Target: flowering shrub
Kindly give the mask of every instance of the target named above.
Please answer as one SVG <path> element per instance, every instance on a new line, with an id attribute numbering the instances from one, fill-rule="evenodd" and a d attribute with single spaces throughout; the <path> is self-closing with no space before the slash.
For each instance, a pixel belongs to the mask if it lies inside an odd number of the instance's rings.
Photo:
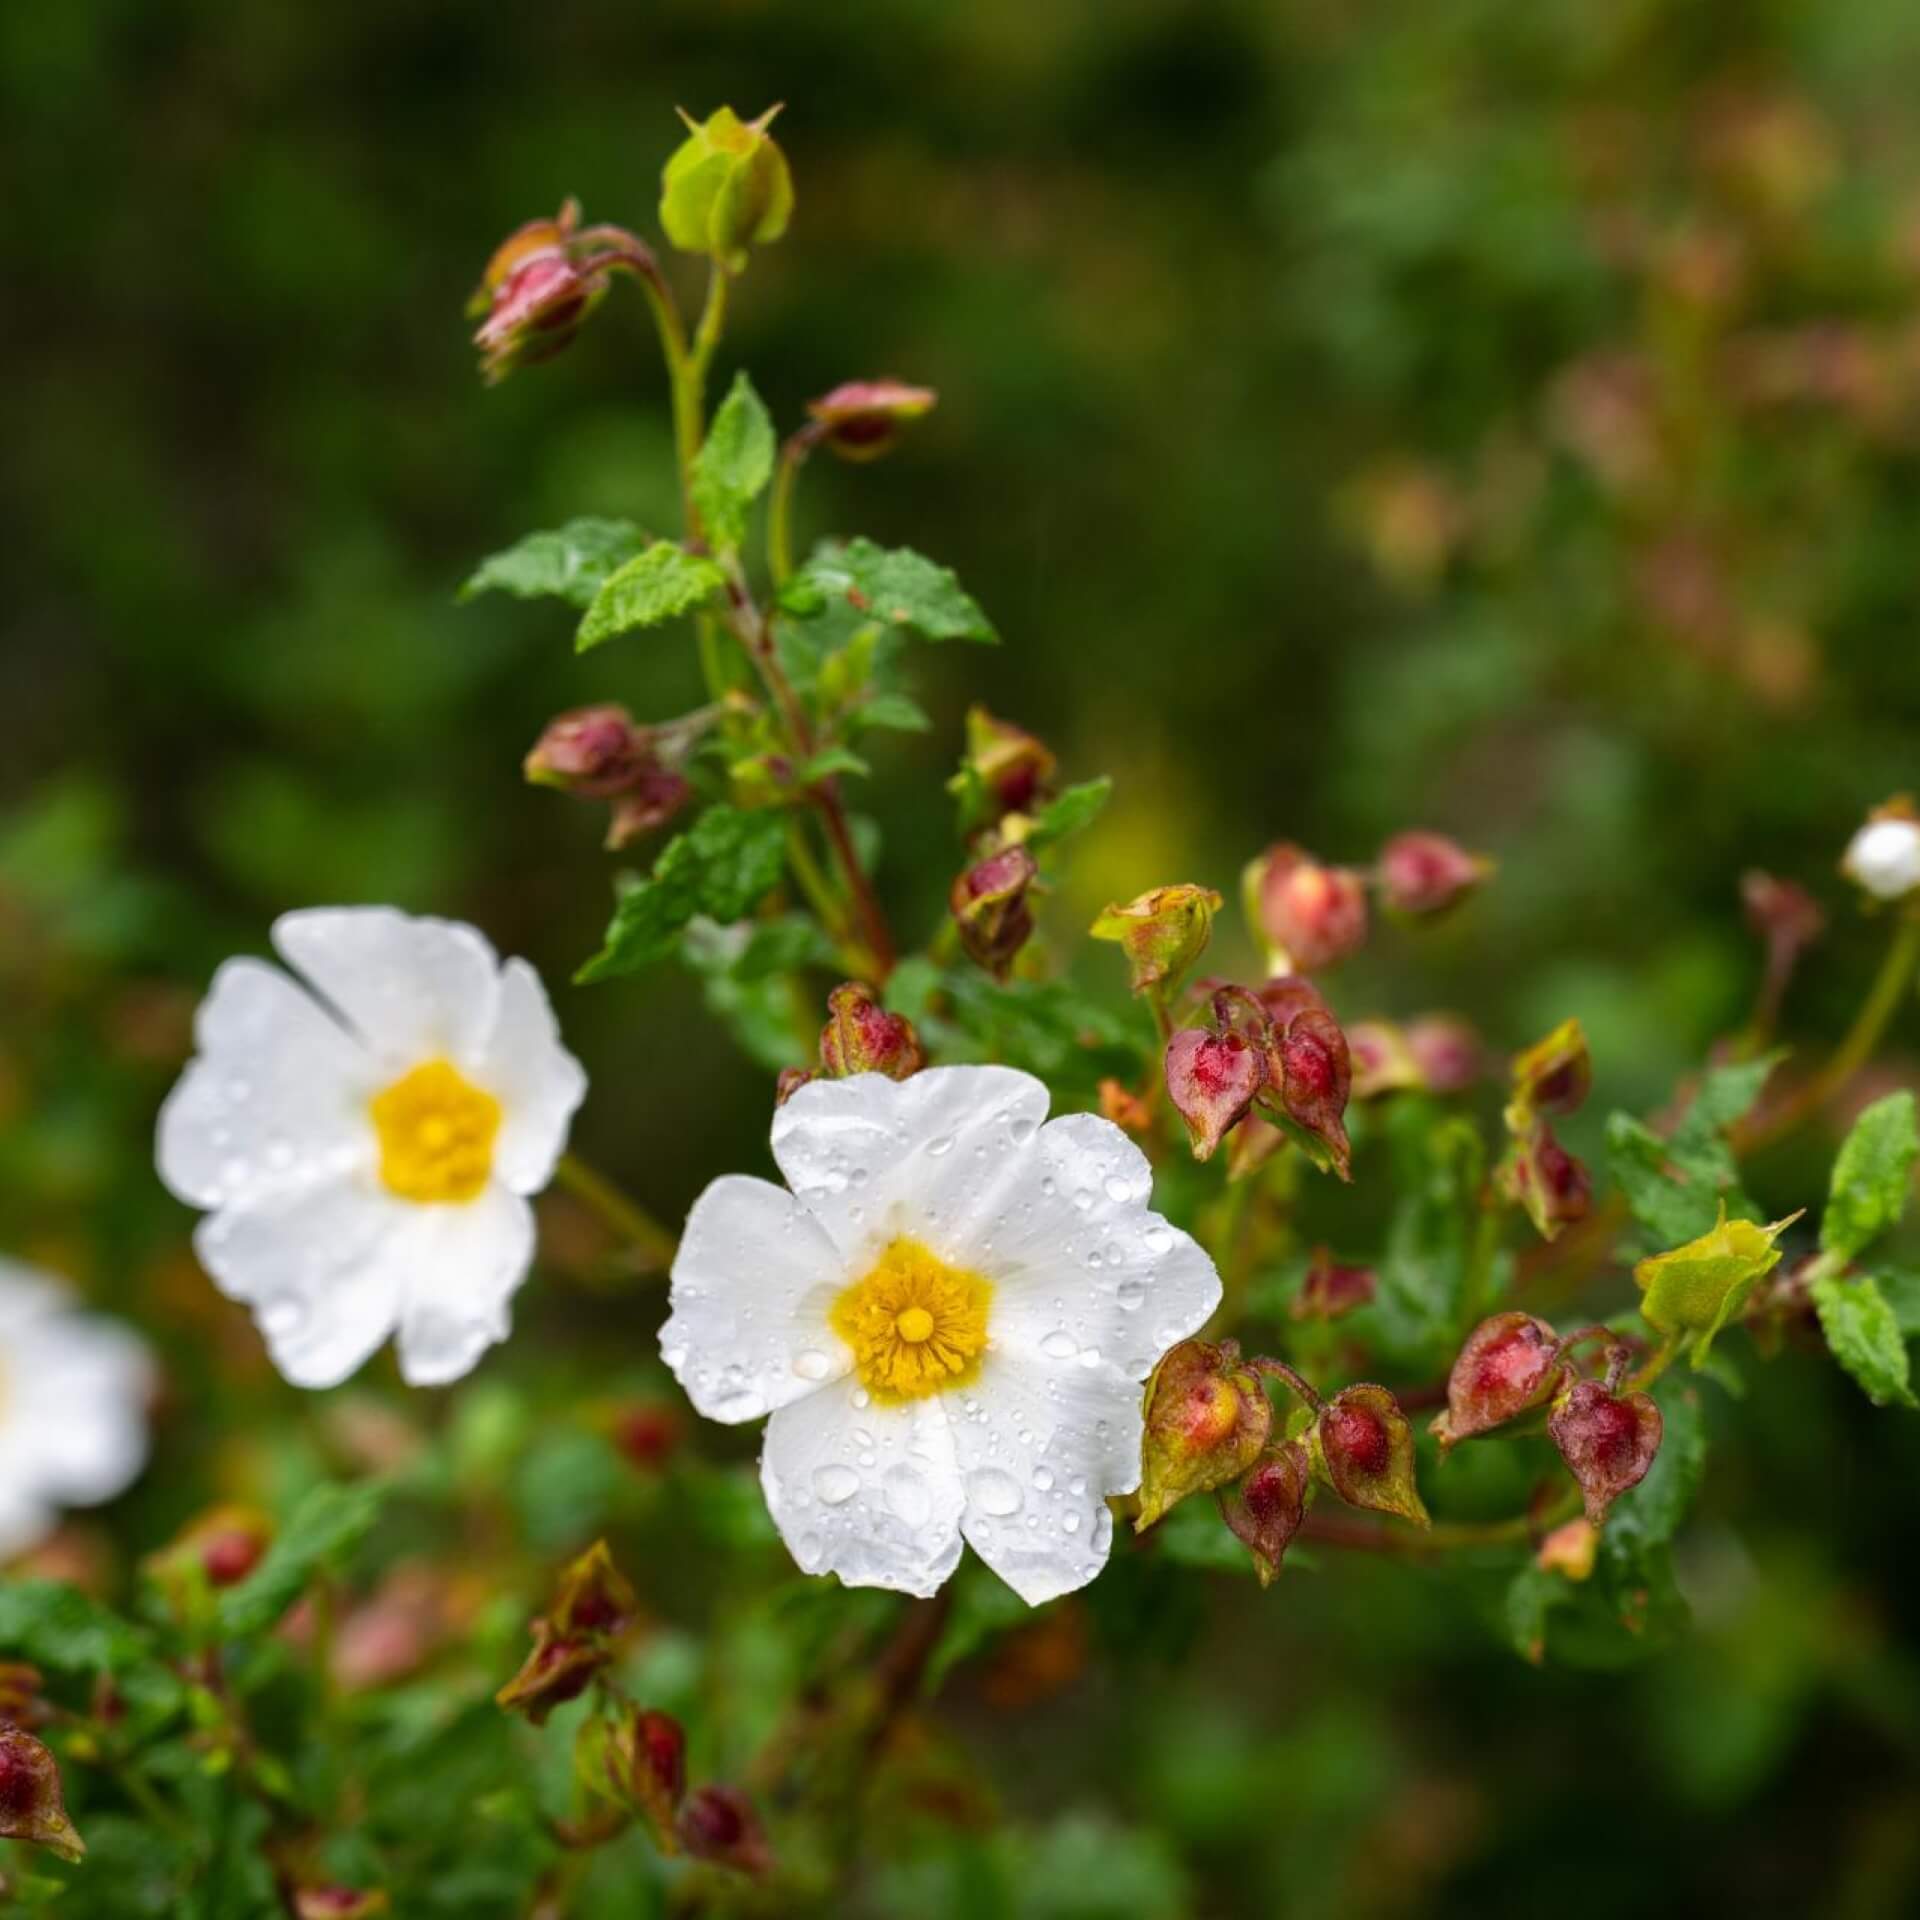
<path id="1" fill-rule="evenodd" d="M 635 293 L 666 363 L 679 525 L 576 517 L 483 559 L 462 591 L 536 601 L 578 648 L 683 647 L 705 684 L 683 713 L 584 704 L 550 718 L 524 757 L 525 778 L 603 816 L 619 872 L 606 932 L 577 981 L 631 995 L 677 963 L 761 1077 L 774 1181 L 721 1168 L 677 1227 L 654 1218 L 567 1145 L 589 1085 L 537 973 L 470 927 L 381 907 L 308 906 L 273 923 L 281 966 L 231 958 L 211 978 L 156 1138 L 160 1180 L 194 1210 L 201 1281 L 243 1306 L 286 1383 L 320 1391 L 391 1363 L 405 1389 L 454 1388 L 423 1412 L 371 1393 L 327 1400 L 281 1480 L 298 1494 L 189 1511 L 118 1593 L 48 1548 L 55 1509 L 113 1499 L 140 1468 L 157 1382 L 139 1338 L 73 1311 L 47 1280 L 0 1270 L 0 1550 L 26 1557 L 0 1596 L 0 1833 L 23 1844 L 5 1892 L 89 1915 L 848 1911 L 882 1755 L 913 1811 L 971 1818 L 970 1786 L 921 1713 L 959 1663 L 1016 1644 L 1077 1664 L 1092 1616 L 1123 1677 L 1198 1584 L 1250 1574 L 1279 1609 L 1304 1561 L 1337 1583 L 1362 1554 L 1481 1595 L 1494 1637 L 1532 1664 L 1622 1669 L 1688 1631 L 1673 1555 L 1710 1459 L 1711 1409 L 1751 1365 L 1838 1366 L 1876 1406 L 1908 1408 L 1920 1288 L 1889 1255 L 1920 1153 L 1911 1091 L 1851 1102 L 1920 963 L 1920 821 L 1903 798 L 1834 825 L 1835 859 L 1886 938 L 1880 973 L 1836 1045 L 1815 1058 L 1774 1044 L 1780 1007 L 1822 916 L 1795 881 L 1750 875 L 1757 1009 L 1663 1100 L 1605 1117 L 1597 1156 L 1576 1150 L 1597 1076 L 1580 1014 L 1481 1035 L 1455 1016 L 1376 1005 L 1348 970 L 1377 938 L 1472 940 L 1496 862 L 1417 822 L 1370 850 L 1251 844 L 1238 892 L 1256 966 L 1217 973 L 1222 890 L 1155 870 L 1085 925 L 1085 955 L 1041 928 L 1111 788 L 983 704 L 968 712 L 942 918 L 897 925 L 878 888 L 865 797 L 876 739 L 933 728 L 912 690 L 922 648 L 996 642 L 989 616 L 943 564 L 853 535 L 799 548 L 795 506 L 811 460 L 905 458 L 934 391 L 875 373 L 829 387 L 783 435 L 746 372 L 719 381 L 729 311 L 796 208 L 772 113 L 695 121 L 663 169 L 659 228 L 706 276 L 697 318 L 652 245 L 569 204 L 503 243 L 473 296 L 482 376 L 523 379 Z M 546 1229 L 585 1238 L 610 1303 L 603 1396 L 555 1440 L 488 1378 Z M 1748 1193 L 1754 1156 L 1853 1104 L 1824 1180 L 1770 1221 Z M 1388 1196 L 1384 1241 L 1334 1248 L 1305 1229 L 1324 1194 L 1351 1185 Z M 1361 512 L 1403 571 L 1438 565 L 1376 501 Z M 1765 675 L 1772 645 L 1753 624 L 1697 637 Z M 676 1581 L 702 1596 L 704 1634 L 655 1612 Z M 1581 387 L 1565 399 L 1588 444 L 1611 416 Z M 717 1430 L 764 1421 L 755 1472 Z M 670 1565 L 668 1519 L 698 1542 L 693 1565 Z M 1126 1005 L 1080 983 L 1104 966 Z M 631 1365 L 656 1328 L 659 1370 Z"/>

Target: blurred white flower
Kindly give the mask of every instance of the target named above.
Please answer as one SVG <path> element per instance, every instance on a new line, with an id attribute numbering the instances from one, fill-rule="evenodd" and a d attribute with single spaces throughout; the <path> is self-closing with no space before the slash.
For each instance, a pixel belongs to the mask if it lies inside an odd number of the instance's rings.
<path id="1" fill-rule="evenodd" d="M 1038 1079 L 1004 1067 L 926 1069 L 901 1083 L 873 1073 L 804 1085 L 775 1114 L 771 1146 L 792 1191 L 742 1175 L 716 1180 L 693 1207 L 672 1273 L 672 1313 L 661 1334 L 663 1355 L 702 1414 L 731 1423 L 769 1414 L 760 1477 L 774 1520 L 803 1570 L 925 1596 L 953 1573 L 965 1541 L 1031 1605 L 1085 1585 L 1105 1564 L 1113 1533 L 1105 1496 L 1135 1489 L 1140 1475 L 1141 1384 L 1166 1349 L 1197 1330 L 1220 1300 L 1220 1281 L 1204 1250 L 1149 1209 L 1150 1166 L 1119 1128 L 1091 1114 L 1046 1120 L 1049 1093 Z"/>
<path id="2" fill-rule="evenodd" d="M 396 1330 L 401 1373 L 411 1385 L 439 1385 L 464 1375 L 509 1329 L 509 1301 L 531 1265 L 535 1227 L 527 1198 L 549 1182 L 586 1083 L 580 1066 L 562 1046 L 543 985 L 523 960 L 500 961 L 474 928 L 379 907 L 292 912 L 274 924 L 273 944 L 305 984 L 256 959 L 223 964 L 196 1018 L 197 1053 L 160 1113 L 157 1159 L 162 1180 L 186 1202 L 210 1211 L 194 1236 L 200 1260 L 225 1294 L 250 1305 L 276 1364 L 293 1384 L 317 1389 L 343 1381 Z"/>
<path id="3" fill-rule="evenodd" d="M 61 1283 L 11 1261 L 0 1259 L 0 1562 L 32 1548 L 53 1529 L 58 1508 L 102 1503 L 123 1491 L 143 1469 L 148 1451 L 147 1415 L 155 1379 L 147 1349 L 128 1327 L 79 1311 Z"/>
<path id="4" fill-rule="evenodd" d="M 1871 895 L 1882 900 L 1899 899 L 1920 890 L 1920 821 L 1898 803 L 1875 813 L 1853 836 L 1842 862 L 1842 871 Z"/>

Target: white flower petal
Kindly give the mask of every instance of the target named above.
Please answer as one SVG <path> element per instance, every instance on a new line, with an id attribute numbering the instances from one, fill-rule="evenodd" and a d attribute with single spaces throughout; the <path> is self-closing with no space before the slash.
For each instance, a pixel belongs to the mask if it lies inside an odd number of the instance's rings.
<path id="1" fill-rule="evenodd" d="M 990 1329 L 994 1348 L 1012 1353 L 1029 1352 L 1090 1366 L 1105 1360 L 1131 1379 L 1143 1380 L 1167 1349 L 1198 1330 L 1219 1304 L 1222 1288 L 1212 1260 L 1194 1240 L 1148 1208 L 1152 1171 L 1144 1156 L 1119 1128 L 1096 1115 L 1076 1114 L 1055 1119 L 1042 1128 L 1013 1185 L 1000 1192 L 998 1211 L 979 1223 L 978 1237 L 961 1251 L 962 1263 L 988 1274 L 995 1286 Z"/>
<path id="2" fill-rule="evenodd" d="M 494 1176 L 518 1194 L 536 1193 L 548 1183 L 566 1142 L 569 1123 L 586 1092 L 586 1077 L 578 1061 L 563 1047 L 549 998 L 536 972 L 523 959 L 509 959 L 502 970 L 497 1018 L 475 1067 L 475 1079 L 501 1102 L 502 1122 L 495 1148 Z"/>
<path id="3" fill-rule="evenodd" d="M 987 1564 L 1028 1603 L 1036 1606 L 1087 1584 L 1102 1570 L 1110 1551 L 1114 1525 L 1104 1497 L 1130 1491 L 1139 1484 L 1142 1387 L 1110 1366 L 1085 1367 L 995 1354 L 970 1388 L 948 1397 L 954 1447 L 965 1490 L 964 1537 Z"/>
<path id="4" fill-rule="evenodd" d="M 373 1152 L 374 1137 L 365 1106 L 379 1084 L 376 1064 L 367 1050 L 287 975 L 257 960 L 239 959 L 221 966 L 195 1020 L 198 1054 L 162 1107 L 157 1130 L 157 1166 L 163 1182 L 182 1200 L 204 1207 L 219 1207 L 269 1185 L 303 1184 Z"/>
<path id="5" fill-rule="evenodd" d="M 8 1340 L 33 1323 L 66 1307 L 72 1299 L 68 1290 L 49 1276 L 15 1261 L 0 1256 L 0 1340 Z"/>
<path id="6" fill-rule="evenodd" d="M 4 1438 L 0 1435 L 0 1563 L 4 1563 L 40 1544 L 53 1532 L 57 1521 L 52 1510 L 11 1475 L 10 1457 Z"/>
<path id="7" fill-rule="evenodd" d="M 116 1497 L 138 1476 L 148 1457 L 147 1411 L 155 1380 L 147 1347 L 130 1330 L 111 1321 L 80 1313 L 61 1313 L 38 1321 L 0 1355 L 0 1400 L 9 1432 L 8 1475 L 59 1505 L 93 1505 Z"/>
<path id="8" fill-rule="evenodd" d="M 1920 823 L 1905 818 L 1890 817 L 1871 821 L 1854 834 L 1842 864 L 1849 876 L 1875 897 L 1892 901 L 1920 889 Z"/>
<path id="9" fill-rule="evenodd" d="M 1045 1084 L 1018 1070 L 993 1066 L 929 1068 L 900 1083 L 874 1073 L 812 1082 L 799 1089 L 774 1115 L 772 1153 L 796 1195 L 812 1210 L 852 1264 L 864 1268 L 894 1237 L 914 1237 L 945 1259 L 956 1260 L 979 1220 L 991 1213 L 1006 1185 L 1017 1177 L 1048 1108 Z"/>
<path id="10" fill-rule="evenodd" d="M 224 1294 L 250 1305 L 276 1366 L 292 1384 L 310 1388 L 332 1387 L 357 1370 L 395 1327 L 405 1300 L 408 1275 L 400 1243 L 409 1215 L 425 1212 L 386 1193 L 368 1173 L 291 1188 L 269 1188 L 202 1220 L 194 1238 L 199 1259 Z"/>
<path id="11" fill-rule="evenodd" d="M 827 1323 L 832 1300 L 850 1280 L 843 1259 L 812 1214 L 784 1189 L 748 1176 L 729 1175 L 712 1182 L 696 1202 L 686 1221 L 671 1276 L 671 1315 L 659 1334 L 663 1357 L 701 1414 L 725 1422 L 747 1421 L 801 1398 L 849 1371 L 850 1352 Z"/>
<path id="12" fill-rule="evenodd" d="M 383 1260 L 402 1274 L 403 1296 L 397 1339 L 400 1372 L 410 1386 L 439 1386 L 466 1375 L 488 1347 L 505 1339 L 510 1329 L 510 1302 L 531 1266 L 535 1239 L 534 1213 L 525 1198 L 495 1183 L 469 1204 L 411 1207 L 383 1252 Z"/>
<path id="13" fill-rule="evenodd" d="M 402 1069 L 429 1058 L 444 1057 L 460 1067 L 473 1066 L 495 1022 L 500 978 L 494 949 L 474 927 L 438 919 L 410 917 L 387 907 L 309 909 L 283 915 L 272 928 L 273 945 L 392 1067 Z"/>
<path id="14" fill-rule="evenodd" d="M 849 1586 L 878 1586 L 924 1597 L 933 1594 L 954 1571 L 960 1556 L 961 1485 L 943 1400 L 934 1397 L 882 1408 L 852 1381 L 841 1381 L 777 1409 L 767 1424 L 761 1463 L 762 1484 L 773 1519 L 803 1572 L 833 1574 Z"/>

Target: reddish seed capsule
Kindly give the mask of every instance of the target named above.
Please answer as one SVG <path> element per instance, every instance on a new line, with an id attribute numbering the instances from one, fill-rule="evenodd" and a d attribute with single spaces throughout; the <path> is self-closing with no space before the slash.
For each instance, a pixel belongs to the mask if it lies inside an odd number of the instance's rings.
<path id="1" fill-rule="evenodd" d="M 201 1560 L 208 1582 L 215 1587 L 230 1586 L 246 1578 L 258 1564 L 263 1554 L 264 1543 L 257 1535 L 237 1530 L 225 1530 L 215 1534 L 201 1545 Z"/>
<path id="2" fill-rule="evenodd" d="M 1245 1117 L 1267 1074 L 1263 1051 L 1237 1032 L 1215 1034 L 1196 1027 L 1175 1032 L 1165 1050 L 1164 1069 L 1169 1098 L 1187 1127 L 1195 1158 L 1209 1159 L 1225 1135 Z"/>
<path id="3" fill-rule="evenodd" d="M 1448 837 L 1423 830 L 1410 830 L 1389 840 L 1379 856 L 1378 877 L 1386 904 L 1396 912 L 1417 917 L 1434 917 L 1453 907 L 1484 882 L 1491 870 L 1488 861 L 1470 854 Z"/>
<path id="4" fill-rule="evenodd" d="M 1314 1431 L 1325 1474 L 1337 1495 L 1351 1505 L 1400 1517 L 1424 1527 L 1430 1523 L 1414 1479 L 1414 1449 L 1412 1431 L 1394 1396 L 1385 1387 L 1365 1383 L 1341 1389 L 1321 1412 Z"/>
<path id="5" fill-rule="evenodd" d="M 1644 1392 L 1616 1398 L 1600 1381 L 1584 1380 L 1577 1382 L 1555 1405 L 1548 1422 L 1549 1433 L 1581 1490 L 1588 1520 L 1597 1527 L 1602 1524 L 1613 1501 L 1639 1483 L 1651 1466 L 1663 1436 L 1663 1419 L 1655 1402 Z"/>
<path id="6" fill-rule="evenodd" d="M 1549 1398 L 1561 1376 L 1558 1336 L 1550 1325 L 1525 1313 L 1516 1311 L 1491 1316 L 1472 1331 L 1456 1359 L 1448 1383 L 1448 1410 L 1431 1425 L 1444 1451 L 1465 1439 L 1497 1427 Z"/>
<path id="7" fill-rule="evenodd" d="M 1282 843 L 1270 849 L 1248 873 L 1247 895 L 1256 929 L 1272 952 L 1293 971 L 1316 972 L 1345 958 L 1364 943 L 1368 929 L 1366 890 L 1360 876 L 1348 870 L 1321 865 L 1297 846 Z"/>

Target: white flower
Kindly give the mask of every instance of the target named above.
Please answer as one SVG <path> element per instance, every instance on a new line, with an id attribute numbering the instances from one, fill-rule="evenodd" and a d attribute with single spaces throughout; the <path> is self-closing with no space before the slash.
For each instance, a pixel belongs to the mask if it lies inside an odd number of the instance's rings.
<path id="1" fill-rule="evenodd" d="M 0 1258 L 0 1562 L 32 1548 L 51 1531 L 58 1507 L 94 1505 L 120 1494 L 141 1471 L 147 1456 L 147 1412 L 154 1381 L 147 1351 L 130 1329 L 78 1311 L 59 1282 Z"/>
<path id="2" fill-rule="evenodd" d="M 1842 871 L 1868 893 L 1882 900 L 1896 900 L 1920 889 L 1920 822 L 1903 811 L 1880 811 L 1855 833 L 1842 862 Z"/>
<path id="3" fill-rule="evenodd" d="M 579 1065 L 563 1047 L 539 976 L 520 959 L 502 964 L 474 928 L 381 907 L 292 912 L 275 923 L 272 942 L 305 984 L 256 959 L 223 964 L 196 1018 L 197 1054 L 160 1113 L 157 1160 L 162 1179 L 183 1200 L 210 1211 L 194 1237 L 201 1261 L 223 1292 L 250 1305 L 276 1364 L 294 1385 L 325 1388 L 348 1377 L 396 1330 L 401 1373 L 411 1385 L 438 1385 L 462 1376 L 509 1328 L 509 1301 L 531 1265 L 535 1228 L 527 1198 L 550 1180 L 586 1082 Z"/>
<path id="4" fill-rule="evenodd" d="M 806 1084 L 775 1113 L 771 1148 L 792 1191 L 742 1175 L 716 1180 L 692 1208 L 672 1273 L 672 1313 L 661 1333 L 663 1355 L 702 1414 L 733 1423 L 768 1415 L 760 1478 L 775 1522 L 804 1571 L 926 1595 L 957 1567 L 963 1538 L 1031 1605 L 1083 1586 L 1106 1562 L 1113 1530 L 1104 1498 L 1139 1484 L 1142 1383 L 1163 1351 L 1199 1328 L 1220 1300 L 1220 1281 L 1203 1249 L 1148 1209 L 1151 1169 L 1113 1124 L 1084 1113 L 1045 1121 L 1049 1096 L 1041 1081 L 1002 1066 L 927 1069 L 900 1083 L 874 1074 Z"/>

